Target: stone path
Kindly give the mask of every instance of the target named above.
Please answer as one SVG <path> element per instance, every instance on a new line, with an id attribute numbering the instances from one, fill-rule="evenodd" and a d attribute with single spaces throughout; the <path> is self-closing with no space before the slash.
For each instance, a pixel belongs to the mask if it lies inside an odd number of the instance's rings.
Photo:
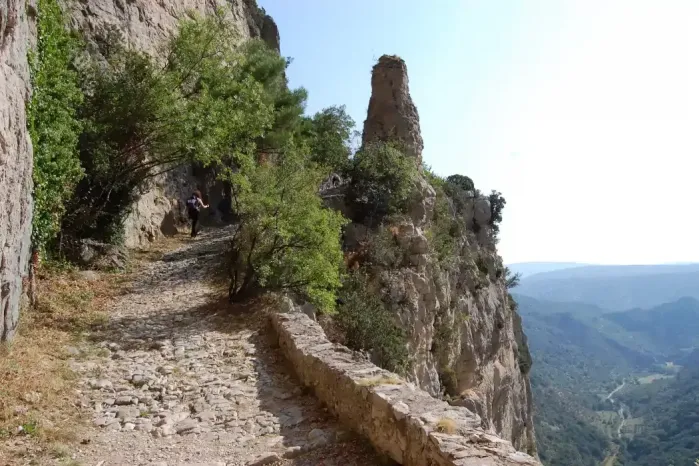
<path id="1" fill-rule="evenodd" d="M 362 441 L 352 436 L 327 414 L 314 398 L 300 388 L 268 336 L 267 320 L 261 311 L 233 309 L 212 288 L 207 279 L 213 267 L 219 262 L 226 245 L 226 229 L 207 233 L 143 268 L 129 291 L 114 304 L 108 325 L 95 338 L 88 358 L 76 358 L 72 363 L 80 375 L 83 403 L 92 413 L 94 426 L 75 457 L 79 464 L 104 466 L 119 465 L 250 465 L 254 464 L 351 466 L 381 464 L 374 452 Z"/>

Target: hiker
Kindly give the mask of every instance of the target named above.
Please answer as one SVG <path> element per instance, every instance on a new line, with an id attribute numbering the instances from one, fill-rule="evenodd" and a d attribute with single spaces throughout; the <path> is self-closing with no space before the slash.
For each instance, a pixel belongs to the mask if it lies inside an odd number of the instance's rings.
<path id="1" fill-rule="evenodd" d="M 188 215 L 192 223 L 191 236 L 192 238 L 196 237 L 198 232 L 197 229 L 199 220 L 200 208 L 208 208 L 209 206 L 204 204 L 202 200 L 202 196 L 200 191 L 195 190 L 192 195 L 187 201 L 187 207 Z"/>

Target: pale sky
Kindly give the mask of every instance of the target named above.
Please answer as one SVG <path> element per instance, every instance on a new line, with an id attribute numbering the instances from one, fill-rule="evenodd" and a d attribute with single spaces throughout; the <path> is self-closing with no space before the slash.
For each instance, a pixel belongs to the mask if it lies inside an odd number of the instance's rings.
<path id="1" fill-rule="evenodd" d="M 371 65 L 384 53 L 401 55 L 407 62 L 412 96 L 418 108 L 425 144 L 423 158 L 441 176 L 459 173 L 470 176 L 481 190 L 499 189 L 507 199 L 499 249 L 506 263 L 530 261 L 569 261 L 604 264 L 699 262 L 699 88 L 699 0 L 440 0 L 432 3 L 421 0 L 259 0 L 280 26 L 282 54 L 295 59 L 289 70 L 290 85 L 309 89 L 309 113 L 330 105 L 345 104 L 361 130 L 369 98 Z"/>

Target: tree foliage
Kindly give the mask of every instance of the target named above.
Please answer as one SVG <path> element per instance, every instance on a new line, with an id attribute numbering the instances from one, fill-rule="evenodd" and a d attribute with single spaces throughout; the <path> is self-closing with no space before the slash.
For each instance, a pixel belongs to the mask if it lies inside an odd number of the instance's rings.
<path id="1" fill-rule="evenodd" d="M 456 177 L 467 178 L 460 175 L 452 175 L 445 180 L 434 173 L 426 166 L 424 172 L 428 181 L 435 191 L 436 199 L 430 226 L 427 235 L 433 251 L 437 254 L 437 258 L 443 265 L 455 258 L 459 239 L 467 228 L 457 207 L 465 204 L 455 201 L 455 196 L 459 195 L 463 190 L 454 187 L 452 180 Z"/>
<path id="2" fill-rule="evenodd" d="M 521 273 L 517 272 L 517 273 L 512 272 L 511 268 L 505 267 L 505 280 L 507 288 L 510 289 L 517 287 L 519 285 L 521 277 Z"/>
<path id="3" fill-rule="evenodd" d="M 219 14 L 204 18 L 189 19 L 182 22 L 178 34 L 168 43 L 164 65 L 158 65 L 149 57 L 114 40 L 106 50 L 105 63 L 93 60 L 81 67 L 82 87 L 86 97 L 80 113 L 85 125 L 80 141 L 80 158 L 87 175 L 79 185 L 72 200 L 70 217 L 64 221 L 64 231 L 72 236 L 113 240 L 119 231 L 125 216 L 147 181 L 154 176 L 180 165 L 195 162 L 205 166 L 236 167 L 252 166 L 257 148 L 256 141 L 275 125 L 276 99 L 269 95 L 281 85 L 279 78 L 286 66 L 284 59 L 257 44 L 239 47 L 234 27 Z"/>
<path id="4" fill-rule="evenodd" d="M 344 106 L 334 106 L 322 110 L 306 120 L 306 136 L 309 142 L 311 159 L 327 172 L 335 172 L 344 173 L 348 172 L 351 161 L 351 154 L 350 143 L 355 122 L 347 113 Z"/>
<path id="5" fill-rule="evenodd" d="M 471 191 L 475 191 L 475 187 L 472 179 L 467 176 L 457 174 L 451 175 L 446 178 L 446 183 L 451 186 L 459 189 L 466 192 Z"/>
<path id="6" fill-rule="evenodd" d="M 493 190 L 488 197 L 490 203 L 491 213 L 490 225 L 492 229 L 495 236 L 499 233 L 499 224 L 503 219 L 502 212 L 506 203 L 505 199 L 500 192 Z"/>
<path id="7" fill-rule="evenodd" d="M 388 370 L 403 374 L 409 369 L 410 363 L 406 335 L 396 324 L 393 316 L 376 293 L 371 291 L 367 276 L 361 270 L 348 275 L 345 279 L 339 295 L 341 304 L 338 309 L 337 322 L 345 334 L 347 344 L 351 349 L 368 351 L 376 364 Z"/>
<path id="8" fill-rule="evenodd" d="M 367 221 L 371 223 L 379 221 L 388 215 L 406 212 L 410 198 L 414 189 L 418 174 L 418 169 L 414 159 L 404 154 L 396 145 L 388 143 L 372 143 L 362 148 L 354 157 L 350 171 L 351 182 L 349 194 L 351 203 L 353 204 L 355 221 Z"/>
<path id="9" fill-rule="evenodd" d="M 78 156 L 77 147 L 81 126 L 76 114 L 83 97 L 78 85 L 78 75 L 71 65 L 79 44 L 65 28 L 63 14 L 56 0 L 39 0 L 37 29 L 38 39 L 36 52 L 29 57 L 33 91 L 32 99 L 28 107 L 28 126 L 34 149 L 34 207 L 32 240 L 34 248 L 43 252 L 58 233 L 61 220 L 65 212 L 65 204 L 83 173 Z"/>
<path id="10" fill-rule="evenodd" d="M 342 263 L 342 254 L 340 246 L 340 231 L 345 221 L 339 213 L 325 208 L 316 192 L 323 173 L 308 166 L 309 162 L 302 157 L 298 150 L 286 150 L 277 164 L 262 164 L 247 171 L 248 187 L 239 193 L 238 205 L 241 221 L 232 243 L 233 251 L 230 296 L 233 300 L 249 297 L 253 293 L 268 291 L 290 291 L 304 295 L 323 312 L 332 312 L 335 304 L 335 292 L 340 284 L 340 267 Z"/>

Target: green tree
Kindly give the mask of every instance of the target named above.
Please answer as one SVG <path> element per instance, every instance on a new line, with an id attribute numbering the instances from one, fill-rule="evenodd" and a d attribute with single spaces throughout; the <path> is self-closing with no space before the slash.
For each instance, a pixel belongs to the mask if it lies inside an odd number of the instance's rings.
<path id="1" fill-rule="evenodd" d="M 410 198 L 414 190 L 418 174 L 418 169 L 414 159 L 404 154 L 396 145 L 389 143 L 372 143 L 362 148 L 354 157 L 350 171 L 351 182 L 349 196 L 354 208 L 354 216 L 356 221 L 367 221 L 371 223 L 382 220 L 388 215 L 406 212 Z"/>
<path id="2" fill-rule="evenodd" d="M 474 185 L 473 181 L 469 177 L 462 175 L 457 174 L 447 177 L 443 185 L 444 192 L 451 200 L 455 208 L 456 212 L 463 212 L 467 204 L 472 202 L 474 197 L 475 197 L 479 194 Z"/>
<path id="3" fill-rule="evenodd" d="M 322 172 L 312 168 L 303 154 L 306 147 L 295 148 L 287 148 L 277 163 L 264 163 L 246 170 L 247 187 L 238 194 L 237 205 L 241 221 L 232 242 L 231 284 L 229 294 L 232 301 L 240 300 L 265 291 L 289 291 L 303 295 L 316 305 L 321 312 L 333 312 L 335 305 L 335 293 L 340 284 L 340 272 L 343 258 L 340 243 L 341 228 L 346 222 L 340 213 L 325 208 L 316 192 L 322 179 Z"/>
<path id="4" fill-rule="evenodd" d="M 518 286 L 520 282 L 521 277 L 521 273 L 513 273 L 512 270 L 505 266 L 505 277 L 506 285 L 508 289 L 514 288 Z"/>
<path id="5" fill-rule="evenodd" d="M 505 199 L 500 192 L 493 190 L 488 197 L 489 203 L 490 201 L 491 215 L 490 224 L 492 228 L 495 235 L 499 234 L 499 224 L 503 219 L 502 212 L 506 203 Z"/>
<path id="6" fill-rule="evenodd" d="M 240 52 L 248 58 L 244 62 L 236 64 L 238 71 L 241 75 L 250 76 L 258 83 L 262 84 L 264 91 L 260 98 L 273 111 L 273 120 L 262 136 L 256 138 L 257 154 L 275 155 L 293 139 L 301 131 L 303 123 L 303 115 L 307 98 L 307 92 L 304 88 L 292 89 L 288 88 L 285 71 L 292 60 L 282 58 L 264 42 L 260 40 L 251 40 L 243 43 L 240 47 Z"/>
<path id="7" fill-rule="evenodd" d="M 432 248 L 437 255 L 437 259 L 443 264 L 456 258 L 455 252 L 458 246 L 458 242 L 466 227 L 457 209 L 458 203 L 453 196 L 464 191 L 459 188 L 454 189 L 454 177 L 467 178 L 460 175 L 452 175 L 445 180 L 432 172 L 429 168 L 425 166 L 424 171 L 427 179 L 435 191 L 436 199 L 428 235 Z"/>
<path id="8" fill-rule="evenodd" d="M 37 30 L 38 36 L 37 49 L 29 58 L 33 91 L 32 99 L 28 107 L 28 126 L 34 149 L 34 207 L 32 241 L 35 249 L 44 252 L 58 233 L 61 220 L 66 210 L 65 205 L 75 186 L 83 175 L 77 150 L 78 138 L 82 127 L 75 112 L 83 99 L 78 83 L 78 77 L 71 65 L 79 45 L 64 27 L 64 17 L 56 0 L 39 0 Z"/>
<path id="9" fill-rule="evenodd" d="M 475 187 L 472 179 L 466 176 L 457 174 L 447 177 L 446 180 L 447 184 L 458 188 L 463 191 L 475 191 Z"/>
<path id="10" fill-rule="evenodd" d="M 347 173 L 349 169 L 351 160 L 350 142 L 355 124 L 352 118 L 347 114 L 344 106 L 326 107 L 311 118 L 307 118 L 305 135 L 309 142 L 311 158 L 327 172 L 334 172 Z"/>

